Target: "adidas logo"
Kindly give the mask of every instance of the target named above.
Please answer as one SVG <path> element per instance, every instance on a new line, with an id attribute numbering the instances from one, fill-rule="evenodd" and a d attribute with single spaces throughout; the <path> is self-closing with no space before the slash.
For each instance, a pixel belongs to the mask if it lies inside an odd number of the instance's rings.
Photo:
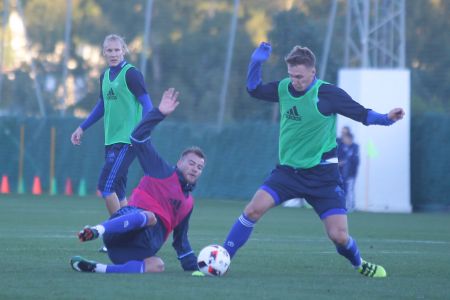
<path id="1" fill-rule="evenodd" d="M 106 97 L 107 95 L 107 100 L 117 100 L 117 96 L 115 94 L 112 88 L 111 87 L 107 94 Z"/>
<path id="2" fill-rule="evenodd" d="M 285 115 L 286 118 L 297 121 L 300 121 L 302 118 L 299 114 L 296 106 L 294 106 L 286 112 Z"/>

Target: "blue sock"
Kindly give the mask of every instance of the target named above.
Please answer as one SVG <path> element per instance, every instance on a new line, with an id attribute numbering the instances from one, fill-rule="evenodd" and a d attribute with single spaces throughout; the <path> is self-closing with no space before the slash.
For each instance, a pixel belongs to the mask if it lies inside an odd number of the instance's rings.
<path id="1" fill-rule="evenodd" d="M 236 221 L 230 231 L 223 245 L 223 247 L 229 252 L 231 259 L 240 247 L 244 245 L 249 238 L 252 232 L 254 226 L 256 222 L 251 220 L 243 214 L 236 220 Z"/>
<path id="2" fill-rule="evenodd" d="M 336 248 L 338 253 L 348 259 L 354 267 L 359 267 L 361 264 L 361 258 L 358 247 L 356 243 L 351 236 L 349 239 L 346 246 L 345 247 L 341 246 L 337 246 Z"/>
<path id="3" fill-rule="evenodd" d="M 146 226 L 147 222 L 147 217 L 145 213 L 141 212 L 138 212 L 125 215 L 106 221 L 102 224 L 104 227 L 106 233 L 123 233 L 141 228 Z"/>
<path id="4" fill-rule="evenodd" d="M 130 261 L 126 263 L 118 265 L 107 265 L 106 269 L 106 273 L 143 273 L 145 272 L 144 267 L 145 266 L 143 261 Z"/>

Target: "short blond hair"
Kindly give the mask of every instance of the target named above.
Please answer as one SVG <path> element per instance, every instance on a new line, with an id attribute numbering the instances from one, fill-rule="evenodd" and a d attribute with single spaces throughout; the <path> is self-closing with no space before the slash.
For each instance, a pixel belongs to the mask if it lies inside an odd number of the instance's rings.
<path id="1" fill-rule="evenodd" d="M 195 146 L 191 146 L 182 151 L 180 159 L 181 158 L 182 158 L 189 154 L 190 153 L 192 153 L 199 157 L 203 159 L 206 164 L 206 156 L 204 152 L 200 147 Z"/>
<path id="2" fill-rule="evenodd" d="M 103 52 L 106 46 L 106 43 L 110 41 L 119 41 L 125 54 L 128 54 L 129 52 L 127 45 L 125 42 L 124 38 L 116 34 L 110 34 L 105 37 L 103 44 Z"/>

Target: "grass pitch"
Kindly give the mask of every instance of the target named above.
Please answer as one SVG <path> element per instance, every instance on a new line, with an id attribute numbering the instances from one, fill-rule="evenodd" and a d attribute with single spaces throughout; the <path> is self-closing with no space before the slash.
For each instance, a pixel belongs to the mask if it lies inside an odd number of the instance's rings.
<path id="1" fill-rule="evenodd" d="M 277 208 L 270 211 L 257 225 L 250 240 L 236 255 L 226 276 L 221 278 L 192 277 L 190 272 L 183 272 L 170 245 L 171 237 L 159 254 L 166 263 L 166 271 L 161 274 L 127 275 L 111 274 L 90 274 L 74 272 L 69 265 L 69 258 L 75 254 L 106 263 L 110 262 L 107 255 L 99 253 L 100 241 L 80 243 L 75 234 L 86 224 L 94 225 L 108 217 L 102 200 L 93 197 L 37 196 L 0 195 L 0 299 L 215 299 L 408 299 L 450 299 L 450 216 L 446 214 L 376 214 L 356 212 L 350 215 L 350 227 L 352 236 L 356 239 L 363 257 L 368 260 L 384 265 L 389 275 L 387 279 L 368 279 L 355 272 L 345 259 L 336 254 L 333 246 L 325 237 L 321 223 L 312 210 L 293 208 Z M 222 243 L 229 229 L 244 208 L 245 202 L 208 200 L 199 199 L 196 203 L 190 226 L 190 241 L 197 254 L 203 246 L 214 243 Z"/>

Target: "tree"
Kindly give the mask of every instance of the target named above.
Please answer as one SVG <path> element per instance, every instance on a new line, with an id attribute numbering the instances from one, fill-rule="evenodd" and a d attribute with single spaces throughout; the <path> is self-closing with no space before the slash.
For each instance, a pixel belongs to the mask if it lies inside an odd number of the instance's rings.
<path id="1" fill-rule="evenodd" d="M 450 1 L 429 1 L 416 1 L 408 2 L 407 11 L 406 37 L 407 65 L 411 70 L 411 84 L 413 100 L 412 103 L 413 113 L 420 114 L 426 111 L 446 112 L 450 114 L 450 104 L 447 97 L 450 93 L 450 85 L 445 83 L 450 82 L 450 74 L 448 70 L 450 63 L 450 37 L 448 33 L 450 26 L 450 20 L 448 17 L 450 13 Z"/>

